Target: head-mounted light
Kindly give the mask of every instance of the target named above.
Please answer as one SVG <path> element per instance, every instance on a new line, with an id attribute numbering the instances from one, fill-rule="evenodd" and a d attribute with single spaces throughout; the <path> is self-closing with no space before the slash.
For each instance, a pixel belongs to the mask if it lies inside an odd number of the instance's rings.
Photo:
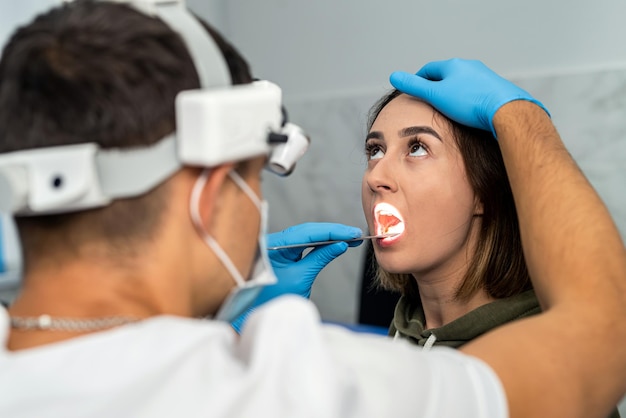
<path id="1" fill-rule="evenodd" d="M 89 208 L 104 206 L 116 199 L 141 195 L 161 183 L 184 165 L 211 167 L 228 162 L 235 162 L 261 155 L 268 155 L 267 169 L 280 175 L 289 175 L 308 147 L 309 140 L 299 127 L 284 121 L 281 88 L 267 81 L 258 81 L 244 85 L 231 85 L 228 68 L 218 47 L 200 23 L 187 10 L 183 0 L 109 0 L 130 5 L 144 13 L 159 17 L 183 38 L 199 75 L 201 88 L 179 93 L 175 102 L 177 131 L 149 147 L 137 149 L 101 149 L 94 143 L 19 151 L 0 155 L 0 211 L 22 215 L 68 212 Z"/>

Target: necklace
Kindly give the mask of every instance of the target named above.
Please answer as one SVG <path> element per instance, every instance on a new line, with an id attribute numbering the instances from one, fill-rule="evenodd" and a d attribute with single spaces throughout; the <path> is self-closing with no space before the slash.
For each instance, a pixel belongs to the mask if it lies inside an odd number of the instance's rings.
<path id="1" fill-rule="evenodd" d="M 41 315 L 37 317 L 19 317 L 15 316 L 11 317 L 11 326 L 16 329 L 27 330 L 65 331 L 72 332 L 84 332 L 101 330 L 130 323 L 136 322 L 140 319 L 130 317 L 118 316 L 79 319 L 62 317 L 54 318 L 48 315 Z"/>

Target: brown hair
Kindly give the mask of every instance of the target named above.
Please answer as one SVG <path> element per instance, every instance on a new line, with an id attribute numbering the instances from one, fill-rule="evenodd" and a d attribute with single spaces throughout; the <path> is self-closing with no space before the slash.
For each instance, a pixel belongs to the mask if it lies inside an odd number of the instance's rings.
<path id="1" fill-rule="evenodd" d="M 128 148 L 153 144 L 175 130 L 175 97 L 181 91 L 199 87 L 198 75 L 188 52 L 180 36 L 159 19 L 147 16 L 126 5 L 101 2 L 77 1 L 54 9 L 37 17 L 32 23 L 17 30 L 4 49 L 0 69 L 0 152 L 92 142 L 103 148 Z M 69 214 L 17 218 L 26 267 L 34 260 L 42 256 L 72 254 L 79 250 L 84 243 L 97 241 L 108 243 L 111 250 L 121 254 L 131 254 L 137 243 L 152 237 L 167 206 L 166 186 L 162 185 L 145 195 L 117 201 L 107 207 Z M 241 55 L 212 28 L 200 20 L 224 55 L 234 84 L 250 83 L 252 79 L 248 65 Z"/>
<path id="2" fill-rule="evenodd" d="M 517 214 L 508 178 L 498 143 L 489 132 L 461 125 L 438 113 L 437 116 L 442 118 L 451 126 L 451 131 L 463 159 L 468 180 L 475 194 L 483 206 L 483 212 L 477 245 L 474 254 L 464 278 L 456 293 L 456 299 L 467 299 L 480 289 L 484 289 L 492 298 L 506 298 L 532 288 L 522 248 Z M 375 257 L 372 257 L 378 285 L 388 290 L 397 291 L 411 298 L 418 298 L 419 294 L 416 281 L 410 274 L 394 274 L 385 271 L 376 264 Z M 394 89 L 376 102 L 369 112 L 368 132 L 382 109 L 402 93 Z"/>

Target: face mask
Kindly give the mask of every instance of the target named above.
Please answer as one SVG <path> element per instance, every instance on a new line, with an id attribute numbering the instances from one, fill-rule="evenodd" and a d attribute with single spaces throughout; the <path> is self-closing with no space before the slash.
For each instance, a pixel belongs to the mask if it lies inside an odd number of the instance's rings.
<path id="1" fill-rule="evenodd" d="M 261 220 L 256 257 L 253 266 L 249 280 L 245 280 L 230 258 L 213 237 L 205 230 L 199 214 L 199 199 L 209 174 L 209 170 L 205 169 L 196 182 L 192 191 L 190 202 L 191 217 L 194 225 L 206 243 L 214 252 L 229 272 L 237 285 L 230 293 L 222 304 L 217 313 L 215 319 L 231 322 L 248 309 L 252 304 L 264 286 L 277 282 L 269 260 L 266 244 L 266 238 L 268 211 L 268 205 L 265 200 L 261 201 L 239 174 L 234 171 L 229 172 L 230 178 L 243 190 L 258 208 Z"/>

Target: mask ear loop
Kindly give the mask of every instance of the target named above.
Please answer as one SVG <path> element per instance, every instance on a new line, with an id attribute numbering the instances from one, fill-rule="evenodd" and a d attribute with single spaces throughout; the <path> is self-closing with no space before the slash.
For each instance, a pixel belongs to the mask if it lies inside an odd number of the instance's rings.
<path id="1" fill-rule="evenodd" d="M 208 245 L 215 253 L 239 287 L 244 287 L 246 282 L 230 258 L 213 237 L 209 235 L 205 229 L 200 216 L 199 207 L 200 196 L 203 190 L 209 175 L 211 169 L 204 169 L 193 187 L 190 199 L 190 215 L 193 223 L 197 231 Z"/>
<path id="2" fill-rule="evenodd" d="M 261 201 L 254 191 L 252 189 L 243 179 L 236 171 L 233 170 L 229 172 L 229 176 L 245 193 L 253 202 L 256 206 L 260 211 L 262 206 Z"/>

